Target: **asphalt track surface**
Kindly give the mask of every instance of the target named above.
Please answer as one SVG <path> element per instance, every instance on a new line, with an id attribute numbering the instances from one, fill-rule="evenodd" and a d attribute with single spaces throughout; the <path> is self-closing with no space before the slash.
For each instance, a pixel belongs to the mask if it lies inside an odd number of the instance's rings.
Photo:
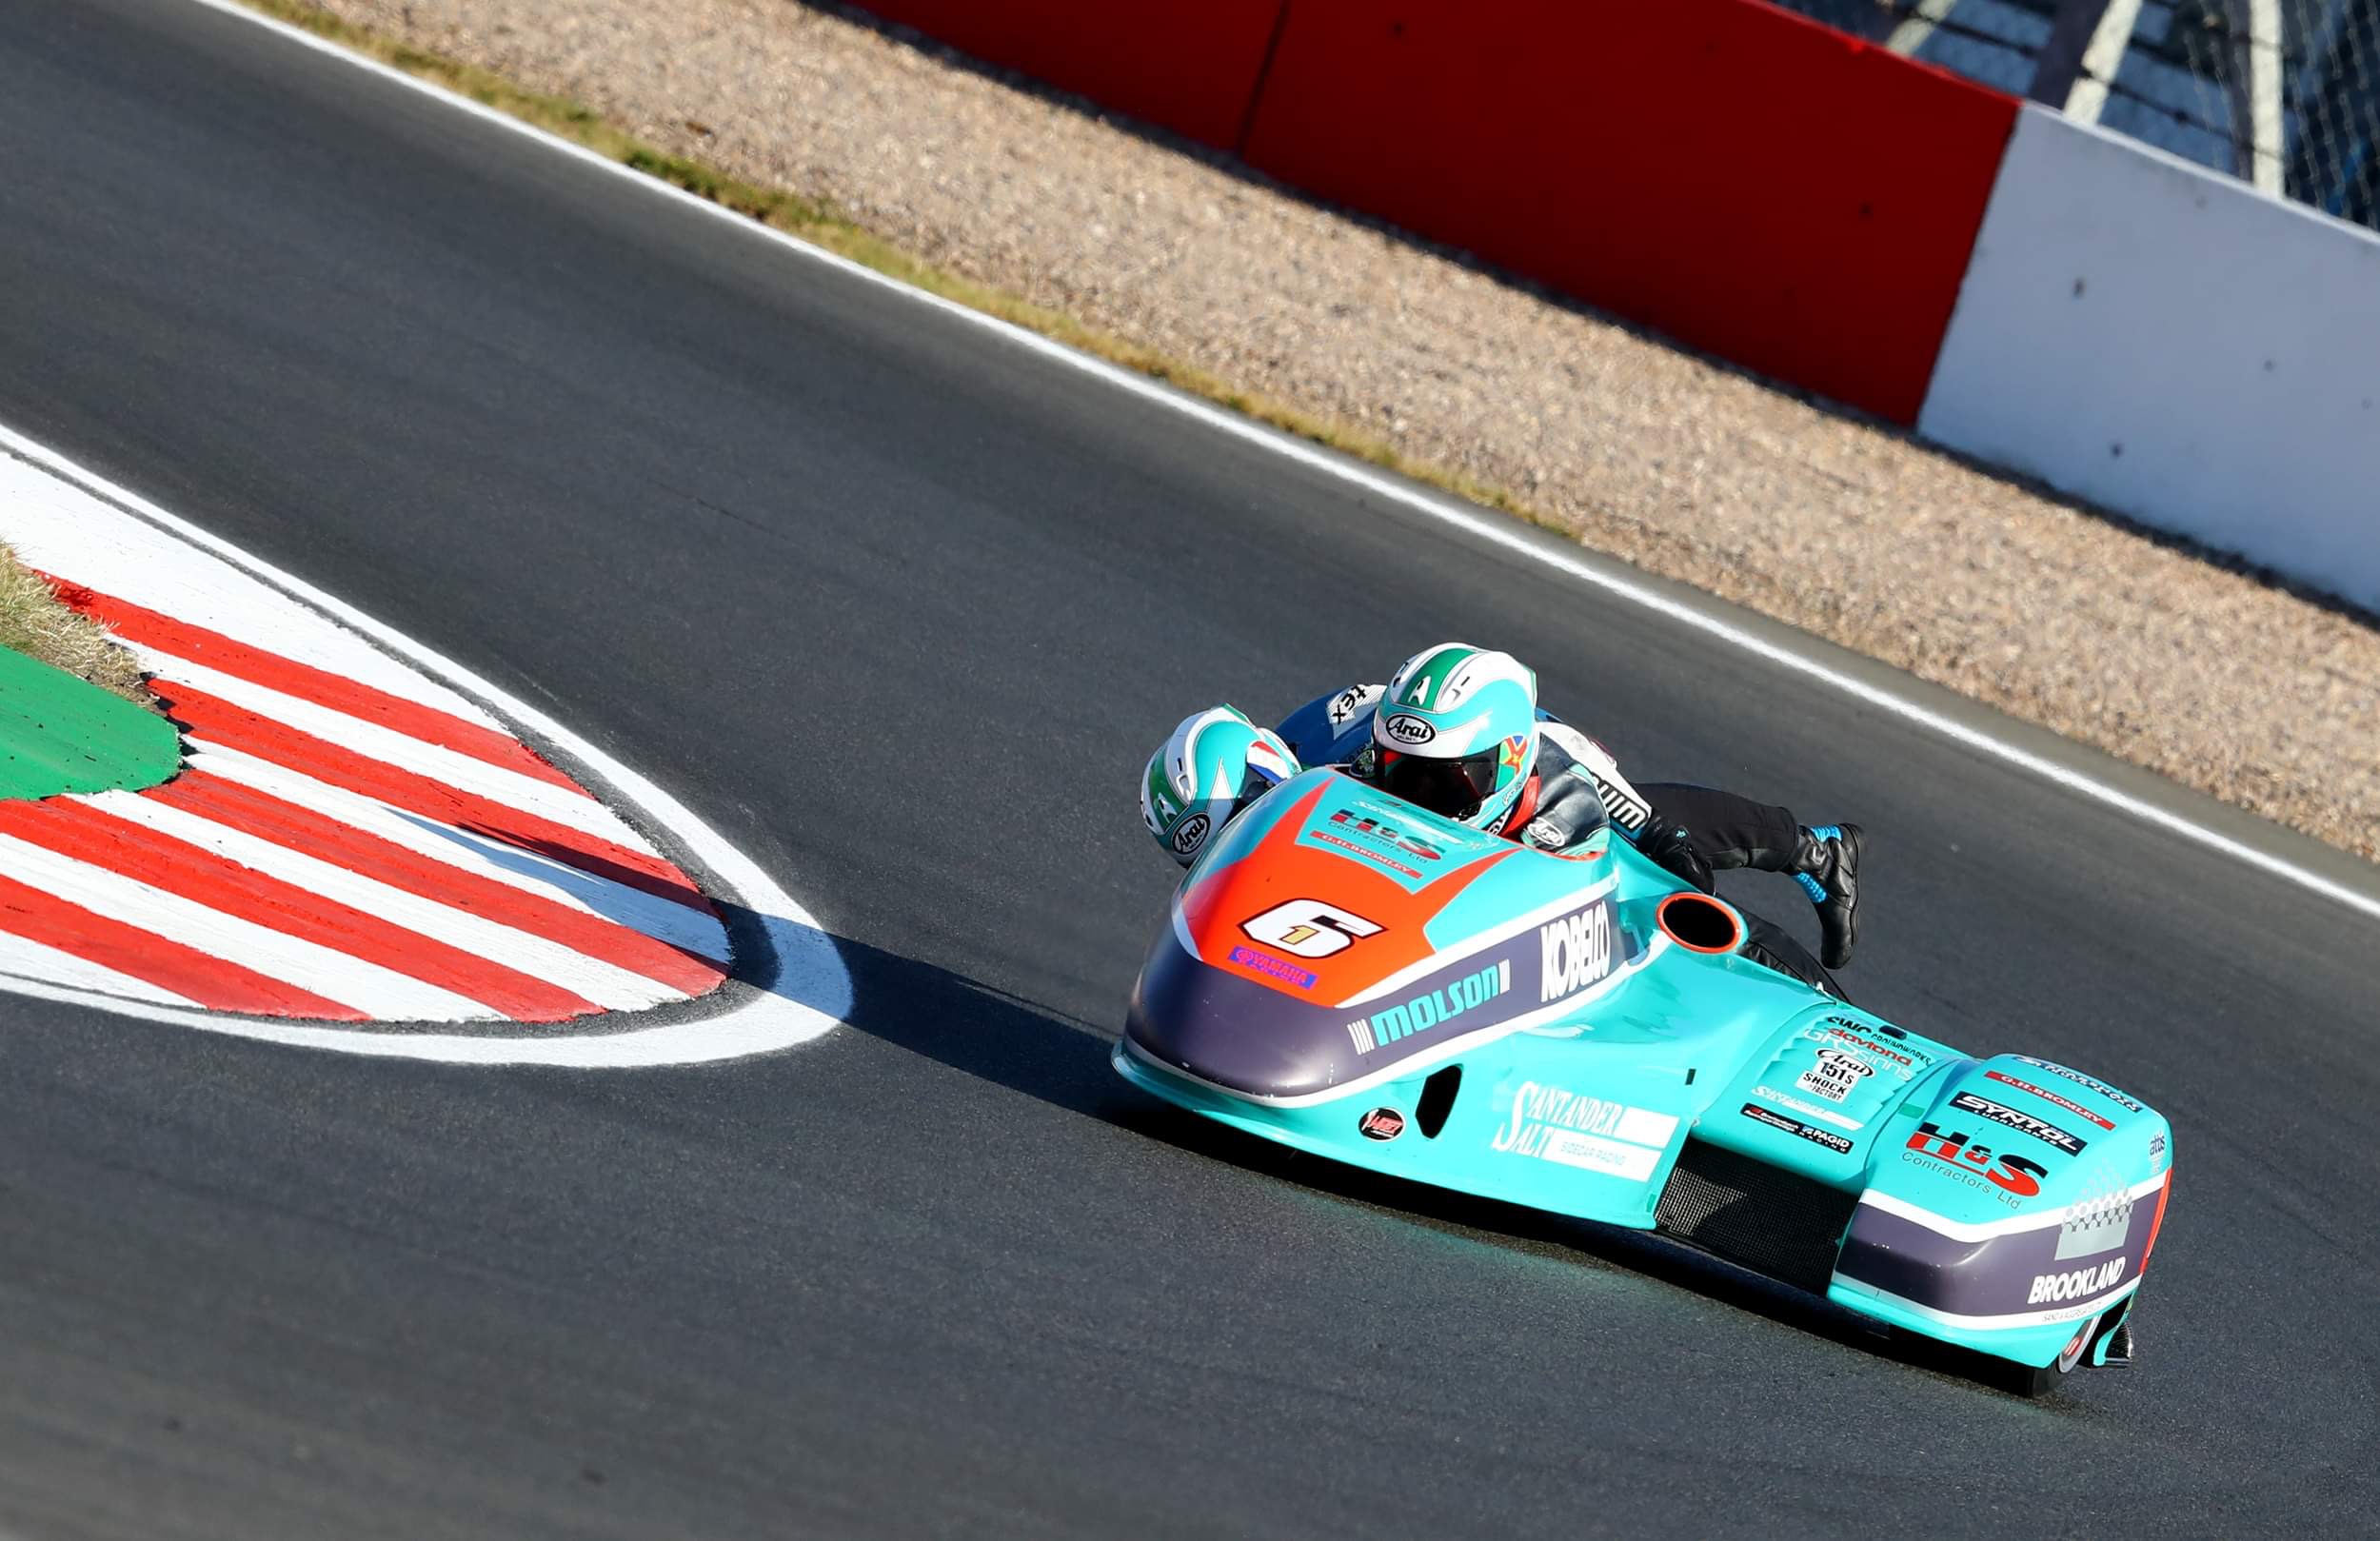
<path id="1" fill-rule="evenodd" d="M 858 990 L 847 1028 L 783 1055 L 683 1072 L 494 1071 L 334 1057 L 18 1000 L 0 1008 L 0 1529 L 43 1536 L 1708 1534 L 1741 1521 L 1805 1533 L 2196 1533 L 2372 1524 L 2379 1242 L 2370 922 L 1194 422 L 225 17 L 188 5 L 93 0 L 0 9 L 0 416 L 531 697 L 664 784 L 787 882 L 843 943 Z M 1660 1244 L 1340 1175 L 1159 1111 L 1114 1080 L 1103 1057 L 1173 874 L 1136 820 L 1132 778 L 1176 718 L 1220 696 L 1268 714 L 1452 634 L 1516 650 L 1643 776 L 1726 782 L 1875 831 L 1868 926 L 1849 982 L 1867 1004 L 1960 1043 L 2044 1052 L 2112 1074 L 2176 1123 L 2176 1194 L 2139 1314 L 2143 1363 L 2032 1405 L 1886 1352 L 1827 1309 Z M 1790 888 L 1737 889 L 1812 934 Z"/>

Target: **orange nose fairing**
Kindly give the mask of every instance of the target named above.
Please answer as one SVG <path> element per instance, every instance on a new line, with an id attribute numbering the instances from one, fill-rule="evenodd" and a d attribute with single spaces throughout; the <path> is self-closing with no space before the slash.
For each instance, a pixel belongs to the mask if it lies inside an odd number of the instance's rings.
<path id="1" fill-rule="evenodd" d="M 1200 960 L 1301 998 L 1333 1003 L 1346 1001 L 1391 975 L 1421 962 L 1438 950 L 1425 927 L 1467 887 L 1518 849 L 1509 845 L 1481 859 L 1462 852 L 1451 871 L 1411 891 L 1355 851 L 1344 855 L 1299 842 L 1329 781 L 1317 784 L 1242 857 L 1201 877 L 1178 902 Z M 1315 915 L 1282 914 L 1285 907 L 1311 901 Z"/>

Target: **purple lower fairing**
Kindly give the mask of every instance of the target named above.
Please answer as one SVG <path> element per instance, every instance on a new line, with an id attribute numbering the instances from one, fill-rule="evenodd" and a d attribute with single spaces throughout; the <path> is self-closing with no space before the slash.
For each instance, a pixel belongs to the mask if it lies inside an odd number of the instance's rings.
<path id="1" fill-rule="evenodd" d="M 2112 1197 L 2096 1206 L 2080 1207 L 2043 1226 L 1970 1240 L 1949 1235 L 1906 1216 L 1865 1203 L 1858 1207 L 1836 1265 L 1836 1274 L 1937 1311 L 1967 1316 L 2026 1317 L 2073 1306 L 2133 1282 L 2146 1260 L 2156 1210 L 2154 1193 L 2131 1200 Z"/>
<path id="2" fill-rule="evenodd" d="M 1546 1005 L 1541 933 L 1598 909 L 1611 910 L 1611 900 L 1599 898 L 1363 1003 L 1344 1007 L 1318 1001 L 1201 961 L 1184 951 L 1173 927 L 1160 934 L 1138 980 L 1128 1009 L 1126 1035 L 1151 1057 L 1216 1085 L 1258 1096 L 1298 1096 L 1325 1091 Z M 1554 998 L 1581 993 L 1618 968 L 1616 960 L 1599 975 L 1564 977 Z M 1602 923 L 1617 937 L 1611 915 Z"/>

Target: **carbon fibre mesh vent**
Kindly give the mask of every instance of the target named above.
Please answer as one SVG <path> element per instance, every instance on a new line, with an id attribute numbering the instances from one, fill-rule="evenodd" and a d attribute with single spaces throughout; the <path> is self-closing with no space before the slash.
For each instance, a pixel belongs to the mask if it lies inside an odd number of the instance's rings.
<path id="1" fill-rule="evenodd" d="M 1838 1246 L 1856 1203 L 1856 1196 L 1693 1138 L 1686 1140 L 1656 1212 L 1656 1229 L 1751 1269 L 1815 1293 L 1823 1293 L 1830 1279 Z"/>

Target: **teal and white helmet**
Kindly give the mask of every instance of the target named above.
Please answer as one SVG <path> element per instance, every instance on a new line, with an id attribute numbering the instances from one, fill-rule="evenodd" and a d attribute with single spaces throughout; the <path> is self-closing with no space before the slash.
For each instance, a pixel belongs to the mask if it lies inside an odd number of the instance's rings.
<path id="1" fill-rule="evenodd" d="M 1225 704 L 1188 716 L 1149 760 L 1141 784 L 1140 810 L 1149 834 L 1182 866 L 1189 866 L 1214 833 L 1248 801 L 1302 769 L 1287 743 L 1273 732 L 1257 726 L 1237 708 Z"/>
<path id="2" fill-rule="evenodd" d="M 1433 812 L 1476 828 L 1495 829 L 1512 808 L 1535 763 L 1539 741 L 1535 673 L 1505 653 L 1447 642 L 1409 658 L 1392 679 L 1374 717 L 1371 779 L 1384 790 Z"/>

